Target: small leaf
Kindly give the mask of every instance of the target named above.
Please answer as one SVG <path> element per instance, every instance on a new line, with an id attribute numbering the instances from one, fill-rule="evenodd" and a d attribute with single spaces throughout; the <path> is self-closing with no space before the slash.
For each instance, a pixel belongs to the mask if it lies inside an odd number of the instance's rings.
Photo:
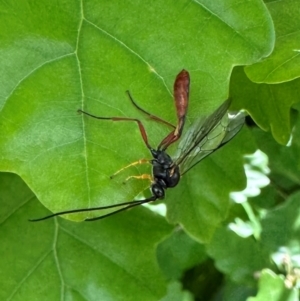
<path id="1" fill-rule="evenodd" d="M 242 68 L 235 68 L 233 72 L 230 90 L 230 94 L 234 101 L 235 107 L 246 109 L 254 120 L 263 130 L 271 132 L 277 142 L 285 145 L 289 141 L 291 132 L 291 120 L 290 111 L 294 103 L 299 102 L 300 86 L 300 79 L 280 84 L 269 85 L 267 84 L 256 84 L 250 81 L 245 75 Z"/>
<path id="2" fill-rule="evenodd" d="M 278 301 L 298 301 L 299 295 L 297 289 L 292 289 L 290 290 L 285 287 L 283 277 L 275 274 L 269 270 L 264 270 L 261 275 L 259 283 L 259 290 L 257 296 L 248 298 L 247 301 L 263 301 L 267 300 Z"/>
<path id="3" fill-rule="evenodd" d="M 300 77 L 300 46 L 299 42 L 300 36 L 300 24 L 299 20 L 300 8 L 298 0 L 289 0 L 287 1 L 275 1 L 268 4 L 267 6 L 272 16 L 274 22 L 276 34 L 276 42 L 274 50 L 270 56 L 255 64 L 246 67 L 245 71 L 248 77 L 253 81 L 257 83 L 261 83 L 276 84 L 293 80 Z"/>

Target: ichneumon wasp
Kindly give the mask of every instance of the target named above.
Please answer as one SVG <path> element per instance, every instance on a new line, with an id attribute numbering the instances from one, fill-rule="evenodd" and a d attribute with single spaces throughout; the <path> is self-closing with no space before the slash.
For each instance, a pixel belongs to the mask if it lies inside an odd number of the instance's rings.
<path id="1" fill-rule="evenodd" d="M 99 207 L 76 209 L 59 212 L 40 218 L 30 220 L 33 221 L 41 221 L 55 216 L 73 213 L 101 210 L 115 208 L 119 209 L 101 216 L 85 219 L 85 221 L 92 221 L 104 218 L 139 205 L 156 201 L 165 197 L 165 190 L 176 186 L 179 182 L 181 177 L 204 158 L 227 143 L 239 132 L 243 125 L 245 120 L 245 116 L 243 112 L 228 112 L 231 101 L 227 100 L 209 116 L 205 118 L 200 118 L 195 121 L 187 131 L 181 140 L 177 150 L 177 154 L 172 159 L 166 152 L 167 148 L 181 137 L 185 122 L 189 98 L 189 89 L 190 77 L 188 71 L 182 70 L 176 77 L 174 85 L 174 98 L 177 115 L 177 125 L 175 126 L 164 120 L 142 109 L 133 99 L 130 93 L 127 91 L 129 98 L 134 106 L 140 111 L 155 121 L 163 123 L 173 128 L 171 132 L 162 140 L 156 149 L 150 146 L 145 128 L 140 120 L 135 118 L 119 117 L 104 117 L 96 116 L 81 110 L 77 111 L 81 113 L 93 118 L 102 120 L 121 121 L 132 121 L 137 123 L 143 140 L 146 146 L 149 150 L 152 156 L 152 160 L 140 160 L 132 163 L 116 172 L 111 178 L 124 169 L 137 164 L 148 163 L 152 164 L 152 175 L 131 176 L 131 177 L 141 179 L 151 179 L 151 184 L 150 188 L 152 196 L 148 198 Z"/>

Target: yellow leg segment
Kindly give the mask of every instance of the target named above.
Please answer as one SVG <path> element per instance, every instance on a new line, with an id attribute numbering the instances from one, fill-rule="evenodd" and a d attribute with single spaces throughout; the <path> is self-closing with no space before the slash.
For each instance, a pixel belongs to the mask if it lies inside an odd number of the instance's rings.
<path id="1" fill-rule="evenodd" d="M 148 181 L 153 182 L 153 179 L 151 175 L 149 174 L 143 174 L 139 176 L 131 176 L 127 177 L 123 183 L 124 184 L 126 184 L 127 181 L 133 178 L 143 180 L 150 180 Z"/>
<path id="2" fill-rule="evenodd" d="M 150 163 L 150 160 L 146 159 L 140 159 L 140 160 L 133 162 L 130 164 L 122 168 L 116 172 L 112 175 L 110 177 L 111 179 L 115 177 L 118 174 L 124 170 L 132 166 L 133 166 L 146 163 Z"/>

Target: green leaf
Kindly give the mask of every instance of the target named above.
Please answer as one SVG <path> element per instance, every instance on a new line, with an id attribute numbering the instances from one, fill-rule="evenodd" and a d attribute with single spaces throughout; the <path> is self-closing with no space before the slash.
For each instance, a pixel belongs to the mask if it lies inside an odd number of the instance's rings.
<path id="1" fill-rule="evenodd" d="M 254 275 L 262 269 L 270 266 L 269 256 L 269 252 L 265 250 L 263 245 L 253 239 L 253 237 L 246 238 L 242 238 L 235 234 L 235 233 L 224 226 L 216 231 L 211 243 L 207 247 L 208 254 L 215 260 L 217 268 L 229 276 L 231 280 L 237 283 L 254 286 L 256 281 Z"/>
<path id="2" fill-rule="evenodd" d="M 164 272 L 168 279 L 179 279 L 185 271 L 193 266 L 202 262 L 207 259 L 206 252 L 204 246 L 191 239 L 182 229 L 175 229 L 172 235 L 158 245 L 157 252 L 157 257 L 161 268 Z"/>
<path id="3" fill-rule="evenodd" d="M 227 275 L 235 282 L 245 284 L 254 284 L 255 279 L 254 275 L 259 273 L 261 269 L 271 267 L 271 257 L 284 246 L 288 251 L 287 256 L 291 256 L 292 264 L 291 268 L 299 267 L 299 259 L 300 245 L 298 240 L 299 234 L 299 199 L 300 193 L 298 192 L 293 195 L 283 204 L 265 213 L 261 220 L 262 232 L 260 241 L 255 241 L 252 237 L 245 239 L 238 236 L 235 233 L 224 227 L 217 230 L 211 243 L 207 247 L 208 254 L 215 259 L 217 267 Z M 277 263 L 277 272 L 279 267 Z"/>
<path id="4" fill-rule="evenodd" d="M 256 292 L 256 290 L 246 285 L 242 285 L 238 283 L 232 282 L 230 279 L 226 278 L 224 282 L 223 296 L 224 296 L 222 301 L 233 301 L 231 300 L 238 301 L 245 301 L 247 297 L 254 295 Z"/>
<path id="5" fill-rule="evenodd" d="M 91 207 L 129 201 L 149 186 L 149 181 L 128 181 L 126 185 L 120 185 L 126 177 L 150 172 L 150 168 L 131 168 L 112 180 L 108 179 L 114 172 L 136 160 L 150 156 L 141 138 L 136 123 L 101 121 L 77 115 L 76 111 L 80 108 L 99 116 L 123 116 L 143 118 L 131 105 L 124 92 L 129 89 L 140 106 L 171 122 L 176 122 L 172 101 L 172 87 L 175 76 L 183 67 L 190 71 L 192 80 L 189 116 L 193 118 L 209 113 L 227 97 L 230 71 L 234 65 L 254 63 L 272 52 L 274 41 L 274 29 L 269 13 L 263 3 L 258 0 L 243 1 L 233 0 L 229 3 L 222 1 L 155 1 L 150 4 L 143 1 L 118 2 L 98 1 L 79 2 L 69 1 L 48 2 L 44 0 L 38 3 L 21 0 L 16 4 L 11 1 L 1 3 L 2 19 L 0 77 L 1 88 L 0 111 L 0 169 L 17 173 L 22 177 L 43 204 L 53 212 L 70 209 Z M 155 146 L 171 131 L 160 124 L 144 120 L 151 145 Z M 74 214 L 66 217 L 73 220 L 81 220 L 88 216 L 99 216 L 99 211 L 88 214 Z"/>
<path id="6" fill-rule="evenodd" d="M 265 217 L 262 222 L 263 227 L 262 238 L 266 247 L 273 252 L 278 251 L 280 247 L 284 246 L 290 249 L 291 255 L 299 254 L 300 250 L 300 243 L 298 239 L 300 232 L 300 228 L 299 224 L 300 214 L 298 209 L 299 207 L 299 202 L 300 192 L 297 192 L 288 198 L 285 203 L 273 210 L 269 212 Z"/>
<path id="7" fill-rule="evenodd" d="M 248 298 L 247 301 L 263 301 L 267 300 L 274 301 L 295 301 L 299 300 L 298 291 L 295 289 L 287 289 L 284 284 L 284 280 L 282 276 L 278 276 L 269 270 L 264 270 L 261 275 L 259 285 L 259 291 L 257 296 Z"/>
<path id="8" fill-rule="evenodd" d="M 300 149 L 300 119 L 298 118 L 294 127 L 292 136 L 291 143 L 288 147 L 277 144 L 269 135 L 261 131 L 254 131 L 253 134 L 257 142 L 258 147 L 264 152 L 268 154 L 272 180 L 277 183 L 277 188 L 289 189 L 293 187 L 298 187 L 300 183 L 300 177 L 299 173 L 300 167 L 299 157 Z"/>
<path id="9" fill-rule="evenodd" d="M 174 281 L 170 283 L 168 287 L 168 294 L 162 299 L 159 301 L 193 301 L 194 299 L 191 293 L 187 291 L 183 291 L 182 289 L 182 285 L 178 282 L 176 281 Z"/>
<path id="10" fill-rule="evenodd" d="M 235 107 L 243 108 L 246 109 L 254 120 L 263 130 L 271 132 L 277 142 L 285 145 L 289 140 L 291 132 L 291 119 L 290 112 L 292 105 L 299 102 L 300 84 L 300 79 L 280 84 L 269 85 L 267 84 L 257 84 L 252 82 L 246 77 L 242 68 L 235 68 L 232 75 L 232 80 L 230 86 L 230 95 L 234 100 Z"/>
<path id="11" fill-rule="evenodd" d="M 1 242 L 0 249 L 0 279 L 1 285 L 0 300 L 129 300 L 137 300 L 136 295 L 143 300 L 150 300 L 157 301 L 166 294 L 166 283 L 156 261 L 156 246 L 171 230 L 162 217 L 156 215 L 144 208 L 139 209 L 98 222 L 92 223 L 71 223 L 60 218 L 38 223 L 30 223 L 27 219 L 33 216 L 39 216 L 45 214 L 46 210 L 40 206 L 35 197 L 20 178 L 15 175 L 6 173 L 0 173 L 0 189 L 1 193 L 0 238 Z"/>
<path id="12" fill-rule="evenodd" d="M 300 35 L 300 19 L 299 21 L 300 8 L 298 0 L 286 0 L 284 1 L 275 1 L 268 4 L 267 6 L 274 22 L 276 34 L 276 41 L 274 51 L 270 56 L 255 64 L 246 67 L 245 71 L 248 77 L 253 81 L 259 83 L 270 83 L 268 84 L 280 83 L 298 78 L 300 75 L 300 47 L 299 43 Z"/>

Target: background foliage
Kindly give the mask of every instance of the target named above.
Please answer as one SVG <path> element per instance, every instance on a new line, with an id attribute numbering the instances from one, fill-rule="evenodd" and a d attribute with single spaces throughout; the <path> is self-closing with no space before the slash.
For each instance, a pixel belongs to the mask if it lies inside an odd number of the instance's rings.
<path id="1" fill-rule="evenodd" d="M 298 300 L 298 284 L 300 259 L 299 222 L 299 149 L 300 143 L 299 100 L 300 4 L 298 0 L 271 1 L 251 0 L 152 1 L 150 5 L 143 1 L 20 1 L 0 2 L 0 53 L 0 202 L 0 268 L 0 300 L 197 300 Z M 170 129 L 146 118 L 131 105 L 124 91 L 129 90 L 140 106 L 172 123 L 176 122 L 172 96 L 172 87 L 176 74 L 184 68 L 191 73 L 191 92 L 186 130 L 196 117 L 210 113 L 230 95 L 235 110 L 246 109 L 257 125 L 245 126 L 238 136 L 226 146 L 199 164 L 183 177 L 179 186 L 167 192 L 165 203 L 167 207 L 166 218 L 146 208 L 138 208 L 95 223 L 75 223 L 100 212 L 74 214 L 38 223 L 28 223 L 28 218 L 39 217 L 57 211 L 108 205 L 147 196 L 148 181 L 132 181 L 122 184 L 126 177 L 152 171 L 149 166 L 132 167 L 112 180 L 108 177 L 122 167 L 141 158 L 149 158 L 149 153 L 142 140 L 137 126 L 129 122 L 98 121 L 76 114 L 79 108 L 100 116 L 117 116 L 138 117 L 145 124 L 151 145 L 155 148 Z M 229 198 L 229 192 L 244 190 L 247 181 L 247 189 Z M 264 157 L 261 152 L 247 158 L 258 149 L 269 157 Z M 172 156 L 175 146 L 169 149 Z"/>

